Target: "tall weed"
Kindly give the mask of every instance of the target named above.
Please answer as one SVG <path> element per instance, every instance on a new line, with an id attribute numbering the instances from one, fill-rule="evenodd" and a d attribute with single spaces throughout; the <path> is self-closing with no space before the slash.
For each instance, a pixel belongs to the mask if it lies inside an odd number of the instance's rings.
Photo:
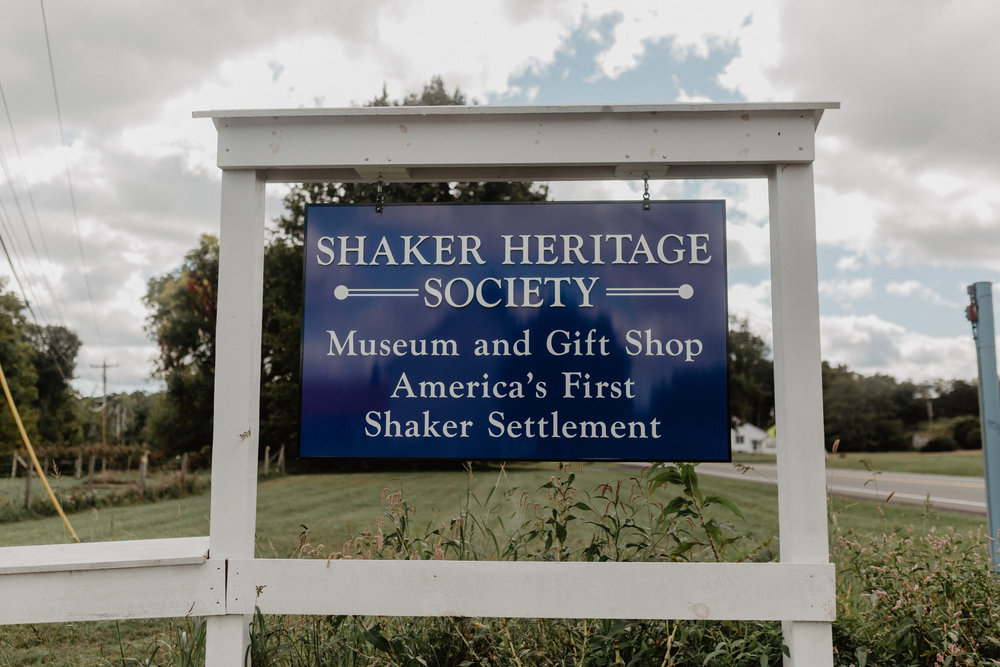
<path id="1" fill-rule="evenodd" d="M 575 472 L 565 467 L 534 492 L 509 487 L 503 470 L 483 499 L 468 491 L 457 515 L 437 525 L 414 527 L 415 508 L 398 492 L 385 490 L 374 526 L 335 548 L 309 544 L 306 530 L 296 556 L 326 558 L 585 561 L 645 561 L 742 560 L 757 554 L 762 545 L 750 545 L 726 519 L 742 516 L 728 499 L 702 494 L 693 464 L 657 465 L 640 472 L 626 483 L 602 484 L 591 490 L 577 488 Z M 565 665 L 569 666 L 726 664 L 759 666 L 780 663 L 783 652 L 777 623 L 686 622 L 555 619 L 486 619 L 452 618 L 269 617 L 256 613 L 252 628 L 251 662 L 255 665 Z"/>
<path id="2" fill-rule="evenodd" d="M 453 518 L 433 525 L 414 522 L 419 510 L 398 491 L 385 490 L 373 526 L 335 548 L 311 543 L 305 527 L 294 556 L 304 558 L 555 560 L 613 561 L 762 560 L 770 558 L 770 546 L 748 542 L 731 522 L 742 516 L 731 500 L 701 492 L 694 465 L 653 466 L 626 482 L 579 489 L 573 469 L 565 468 L 534 492 L 510 486 L 502 469 L 482 499 L 468 489 Z M 711 622 L 571 619 L 375 618 L 352 616 L 266 616 L 258 612 L 253 619 L 248 657 L 251 665 L 461 666 L 465 665 L 584 666 L 780 665 L 784 654 L 779 623 L 766 622 Z M 864 535 L 840 528 L 833 515 L 832 556 L 837 568 L 837 619 L 832 626 L 836 667 L 1000 666 L 1000 577 L 990 574 L 987 545 L 997 546 L 982 533 L 931 529 L 927 535 L 886 525 L 886 535 Z M 161 646 L 146 664 L 184 664 L 174 647 Z"/>
<path id="3" fill-rule="evenodd" d="M 960 534 L 950 528 L 918 536 L 912 530 L 891 532 L 877 537 L 856 535 L 850 532 L 836 535 L 832 551 L 838 567 L 838 619 L 834 626 L 835 642 L 839 663 L 875 666 L 967 666 L 1000 665 L 1000 577 L 990 573 L 990 560 L 987 546 L 997 547 L 982 531 Z"/>

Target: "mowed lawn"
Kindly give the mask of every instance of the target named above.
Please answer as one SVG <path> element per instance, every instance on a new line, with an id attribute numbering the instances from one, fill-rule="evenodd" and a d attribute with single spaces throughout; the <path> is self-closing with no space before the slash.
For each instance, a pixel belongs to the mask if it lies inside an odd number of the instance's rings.
<path id="1" fill-rule="evenodd" d="M 963 450 L 965 451 L 924 453 L 916 452 L 842 452 L 826 455 L 826 466 L 830 468 L 867 470 L 889 472 L 935 474 L 982 477 L 984 473 L 984 458 L 981 450 Z M 735 454 L 733 460 L 748 463 L 775 463 L 774 455 Z"/>
<path id="2" fill-rule="evenodd" d="M 527 519 L 521 505 L 529 495 L 540 493 L 540 487 L 560 472 L 555 463 L 483 469 L 474 471 L 380 472 L 283 476 L 264 480 L 258 485 L 257 554 L 261 557 L 289 557 L 296 553 L 305 530 L 309 544 L 335 549 L 365 529 L 374 529 L 386 494 L 400 493 L 410 508 L 413 530 L 445 523 L 467 511 L 479 511 L 489 495 L 493 513 L 506 521 Z M 207 535 L 209 531 L 209 494 L 130 506 L 92 509 L 69 515 L 73 527 L 83 541 L 107 541 Z M 700 482 L 705 491 L 729 497 L 742 510 L 743 518 L 727 517 L 737 530 L 763 542 L 777 534 L 777 490 L 771 486 L 703 477 Z M 830 515 L 867 533 L 877 530 L 891 520 L 905 524 L 930 525 L 943 521 L 957 528 L 982 524 L 981 520 L 961 515 L 936 514 L 926 515 L 919 509 L 839 499 L 830 500 Z M 60 518 L 53 516 L 0 525 L 0 546 L 59 543 L 71 541 Z M 627 493 L 639 470 L 606 464 L 576 464 L 563 472 L 575 474 L 578 493 L 596 495 L 602 483 L 613 485 Z M 660 502 L 669 501 L 671 493 L 657 492 Z"/>
<path id="3" fill-rule="evenodd" d="M 415 527 L 447 520 L 485 500 L 493 487 L 492 502 L 504 494 L 511 497 L 534 492 L 560 470 L 557 464 L 536 464 L 478 469 L 468 475 L 463 469 L 421 472 L 376 472 L 333 474 L 295 475 L 265 479 L 258 486 L 257 554 L 267 557 L 285 557 L 296 550 L 305 525 L 312 544 L 337 545 L 358 534 L 361 529 L 373 527 L 385 493 L 400 492 L 410 506 Z M 90 509 L 70 515 L 72 525 L 83 541 L 98 541 L 203 535 L 209 532 L 209 495 L 203 495 L 130 506 Z M 935 454 L 903 453 L 849 453 L 827 456 L 827 467 L 982 476 L 984 463 L 980 451 Z M 776 489 L 740 482 L 705 478 L 700 482 L 707 491 L 727 495 L 744 511 L 743 529 L 758 537 L 777 532 Z M 0 546 L 69 542 L 69 536 L 60 519 L 54 516 L 11 523 L 0 523 Z M 626 485 L 640 470 L 609 464 L 576 464 L 566 470 L 577 476 L 575 485 L 581 493 L 594 493 L 601 483 Z M 873 505 L 851 501 L 833 500 L 830 505 L 833 515 L 847 514 L 851 521 L 867 526 L 866 517 L 876 511 Z M 0 505 L 24 503 L 24 481 L 0 478 Z M 35 506 L 49 502 L 37 478 L 32 486 Z M 774 457 L 738 455 L 737 462 L 773 462 Z M 909 517 L 923 519 L 920 511 L 901 508 L 900 521 Z M 64 478 L 53 487 L 78 483 Z M 517 501 L 506 510 L 513 515 Z M 893 507 L 882 507 L 882 511 L 896 512 Z M 966 518 L 956 515 L 955 523 Z"/>
<path id="4" fill-rule="evenodd" d="M 547 492 L 540 487 L 556 475 L 575 474 L 576 499 L 593 502 L 603 488 L 629 495 L 638 470 L 610 464 L 577 464 L 562 471 L 553 463 L 461 471 L 393 472 L 299 475 L 269 478 L 259 482 L 256 551 L 259 557 L 325 556 L 344 550 L 344 544 L 366 530 L 374 531 L 387 498 L 408 502 L 411 534 L 421 535 L 466 513 L 503 520 L 505 530 L 534 519 L 535 505 Z M 0 627 L 0 665 L 49 664 L 67 665 L 122 664 L 122 657 L 142 659 L 160 644 L 173 644 L 191 621 L 183 619 L 154 620 Z M 139 539 L 209 534 L 209 495 L 203 495 L 126 507 L 94 509 L 69 515 L 75 530 L 84 541 Z M 951 526 L 963 532 L 984 526 L 983 518 L 925 512 L 920 509 L 831 498 L 829 516 L 832 528 L 879 534 L 912 527 L 919 534 Z M 720 507 L 720 515 L 747 538 L 739 547 L 749 549 L 761 544 L 775 554 L 779 553 L 776 487 L 702 477 L 702 491 L 727 497 L 742 510 L 742 520 Z M 57 516 L 0 525 L 0 546 L 68 542 L 68 534 Z M 588 541 L 588 528 L 581 519 L 571 531 L 571 541 L 580 546 Z M 673 493 L 658 490 L 652 500 L 667 503 Z"/>

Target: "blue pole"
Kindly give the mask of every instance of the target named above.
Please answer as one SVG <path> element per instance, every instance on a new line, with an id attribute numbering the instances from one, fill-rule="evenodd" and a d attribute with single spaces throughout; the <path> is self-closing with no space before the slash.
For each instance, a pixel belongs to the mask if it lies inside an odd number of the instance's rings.
<path id="1" fill-rule="evenodd" d="M 995 541 L 991 542 L 992 570 L 1000 575 L 1000 379 L 998 379 L 993 307 L 990 282 L 978 282 L 968 287 L 971 303 L 967 311 L 968 318 L 972 323 L 978 358 L 980 410 L 988 513 L 989 534 Z"/>

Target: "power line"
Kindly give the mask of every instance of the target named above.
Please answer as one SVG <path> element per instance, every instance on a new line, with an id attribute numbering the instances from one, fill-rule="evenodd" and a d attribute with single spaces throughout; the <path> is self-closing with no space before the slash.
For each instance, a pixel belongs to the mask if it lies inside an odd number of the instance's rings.
<path id="1" fill-rule="evenodd" d="M 17 268 L 12 259 L 17 258 L 21 274 L 26 275 L 25 262 L 26 254 L 19 245 L 19 241 L 13 229 L 13 217 L 8 211 L 2 199 L 0 199 L 0 225 L 9 242 L 9 248 L 4 243 L 4 253 L 7 257 L 16 280 L 26 303 L 35 302 L 36 306 L 40 301 L 35 290 L 36 284 L 28 283 L 31 287 L 31 295 L 27 290 L 27 285 L 21 281 Z M 3 173 L 11 190 L 11 193 L 17 212 L 21 213 L 20 203 L 11 184 L 11 178 L 2 149 L 0 149 L 0 169 Z M 51 286 L 48 290 L 51 294 Z"/>
<path id="2" fill-rule="evenodd" d="M 39 324 L 38 318 L 28 297 L 27 292 L 4 239 L 4 235 L 0 233 L 0 247 L 10 266 L 11 272 L 21 292 L 25 304 L 38 336 L 46 343 L 46 350 L 52 360 L 55 367 L 64 382 L 68 383 L 72 374 L 73 363 L 64 355 L 63 351 L 49 341 L 49 333 L 47 329 Z M 0 199 L 0 226 L 7 229 L 3 204 Z M 58 356 L 66 366 L 66 373 L 55 356 Z M 11 236 L 9 229 L 6 236 Z"/>
<path id="3" fill-rule="evenodd" d="M 79 252 L 83 270 L 83 276 L 89 304 L 98 341 L 103 350 L 104 346 L 89 279 L 89 273 L 80 232 L 79 221 L 70 167 L 68 149 L 65 138 L 64 126 L 61 113 L 49 35 L 44 7 L 44 0 L 39 0 L 49 66 L 49 71 L 55 103 L 55 107 L 65 163 L 65 170 L 69 192 L 71 206 Z"/>
<path id="4" fill-rule="evenodd" d="M 12 116 L 3 87 L 0 81 L 0 98 L 7 120 L 12 142 L 20 169 L 24 189 L 42 248 L 44 257 L 40 258 L 32 237 L 28 223 L 18 200 L 12 177 L 9 172 L 1 150 L 0 157 L 6 177 L 24 229 L 38 264 L 44 259 L 51 264 L 53 263 L 46 239 L 44 228 L 40 221 L 17 137 Z M 56 320 L 67 321 L 66 313 L 67 309 L 61 293 L 53 289 L 48 279 L 47 273 L 42 267 L 39 271 L 48 293 L 49 299 L 56 312 Z"/>

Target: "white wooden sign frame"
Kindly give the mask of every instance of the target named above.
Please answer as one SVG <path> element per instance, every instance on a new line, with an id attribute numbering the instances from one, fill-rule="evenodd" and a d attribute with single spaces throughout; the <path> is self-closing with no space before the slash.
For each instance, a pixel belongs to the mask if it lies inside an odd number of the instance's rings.
<path id="1" fill-rule="evenodd" d="M 542 107 L 390 107 L 325 110 L 207 111 L 194 116 L 213 119 L 219 134 L 218 159 L 222 180 L 219 294 L 210 537 L 0 549 L 0 600 L 0 624 L 195 615 L 208 616 L 208 665 L 243 665 L 250 619 L 256 605 L 265 613 L 762 620 L 781 620 L 791 666 L 833 665 L 831 624 L 835 617 L 835 572 L 829 560 L 825 485 L 813 170 L 815 130 L 825 109 L 839 108 L 836 103 L 784 103 Z M 640 179 L 645 174 L 654 179 L 767 178 L 769 191 L 776 417 L 778 432 L 780 563 L 577 563 L 271 560 L 254 558 L 258 456 L 258 417 L 266 183 L 273 182 L 424 181 L 528 181 Z"/>

